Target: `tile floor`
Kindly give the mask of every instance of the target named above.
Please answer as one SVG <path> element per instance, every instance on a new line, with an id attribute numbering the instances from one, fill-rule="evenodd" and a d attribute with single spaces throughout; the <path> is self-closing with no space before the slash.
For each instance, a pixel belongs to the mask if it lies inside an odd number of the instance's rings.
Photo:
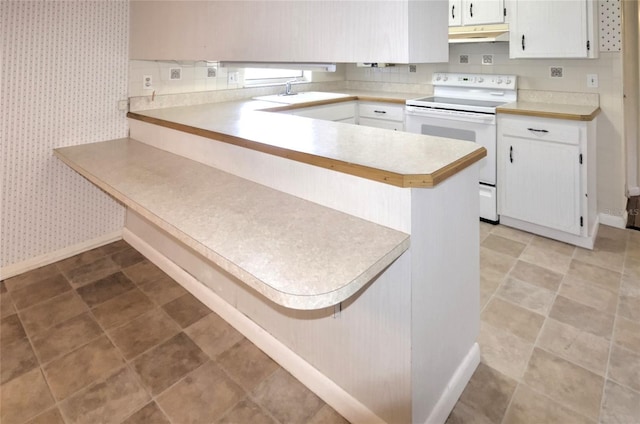
<path id="1" fill-rule="evenodd" d="M 238 333 L 130 247 L 121 241 L 0 282 L 1 317 L 0 346 L 0 419 L 4 424 L 49 423 L 345 423 L 344 419 Z M 593 252 L 504 227 L 481 223 L 481 327 L 479 339 L 483 360 L 449 418 L 447 423 L 605 423 L 640 424 L 640 232 L 602 226 Z"/>

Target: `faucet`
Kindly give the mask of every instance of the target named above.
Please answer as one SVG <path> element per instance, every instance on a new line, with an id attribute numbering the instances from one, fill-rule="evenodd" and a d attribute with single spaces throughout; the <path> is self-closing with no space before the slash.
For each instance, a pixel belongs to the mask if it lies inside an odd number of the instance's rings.
<path id="1" fill-rule="evenodd" d="M 297 79 L 293 79 L 285 82 L 285 90 L 283 94 L 283 95 L 287 96 L 297 94 L 292 92 L 291 85 L 293 82 L 297 82 Z"/>

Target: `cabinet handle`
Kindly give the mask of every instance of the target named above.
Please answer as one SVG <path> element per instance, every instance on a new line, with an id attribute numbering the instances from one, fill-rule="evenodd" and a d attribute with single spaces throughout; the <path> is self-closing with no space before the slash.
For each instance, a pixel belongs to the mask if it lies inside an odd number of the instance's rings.
<path id="1" fill-rule="evenodd" d="M 455 5 L 452 5 L 451 12 L 452 19 L 455 19 Z"/>
<path id="2" fill-rule="evenodd" d="M 473 3 L 471 3 L 470 6 L 470 17 L 473 17 Z"/>
<path id="3" fill-rule="evenodd" d="M 521 42 L 522 48 L 523 52 L 525 49 L 525 36 L 523 33 Z"/>
<path id="4" fill-rule="evenodd" d="M 543 133 L 547 133 L 550 131 L 543 129 L 527 128 L 529 131 Z"/>
<path id="5" fill-rule="evenodd" d="M 514 147 L 510 146 L 509 158 L 511 163 L 513 163 L 513 148 Z"/>
<path id="6" fill-rule="evenodd" d="M 387 112 L 383 110 L 374 110 L 375 113 L 384 114 L 388 113 Z"/>

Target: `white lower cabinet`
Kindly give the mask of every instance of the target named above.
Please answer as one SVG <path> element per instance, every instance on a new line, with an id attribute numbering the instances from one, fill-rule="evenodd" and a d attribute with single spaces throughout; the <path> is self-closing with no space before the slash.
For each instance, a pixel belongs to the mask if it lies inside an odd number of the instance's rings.
<path id="1" fill-rule="evenodd" d="M 310 118 L 340 122 L 355 123 L 356 111 L 356 102 L 342 102 L 338 103 L 318 106 L 305 107 L 291 110 L 286 112 L 294 115 L 301 116 Z"/>
<path id="2" fill-rule="evenodd" d="M 586 122 L 558 119 L 498 114 L 498 209 L 501 223 L 510 226 L 592 249 L 596 217 L 594 143 L 595 121 Z"/>
<path id="3" fill-rule="evenodd" d="M 364 126 L 374 127 L 399 131 L 404 131 L 404 105 L 378 102 L 368 102 L 360 101 L 358 104 L 358 124 Z"/>

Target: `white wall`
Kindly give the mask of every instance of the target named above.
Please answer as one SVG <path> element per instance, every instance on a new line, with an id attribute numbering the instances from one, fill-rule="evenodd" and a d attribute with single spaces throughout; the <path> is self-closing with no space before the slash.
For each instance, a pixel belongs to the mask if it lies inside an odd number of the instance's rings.
<path id="1" fill-rule="evenodd" d="M 0 265 L 4 279 L 8 269 L 19 269 L 21 264 L 32 263 L 34 259 L 121 230 L 124 222 L 124 209 L 109 197 L 52 156 L 52 148 L 119 138 L 127 135 L 126 112 L 118 110 L 117 100 L 127 98 L 128 40 L 128 1 L 2 1 L 0 5 L 2 36 L 2 72 L 0 101 L 2 118 L 2 140 L 0 144 L 1 172 Z"/>

